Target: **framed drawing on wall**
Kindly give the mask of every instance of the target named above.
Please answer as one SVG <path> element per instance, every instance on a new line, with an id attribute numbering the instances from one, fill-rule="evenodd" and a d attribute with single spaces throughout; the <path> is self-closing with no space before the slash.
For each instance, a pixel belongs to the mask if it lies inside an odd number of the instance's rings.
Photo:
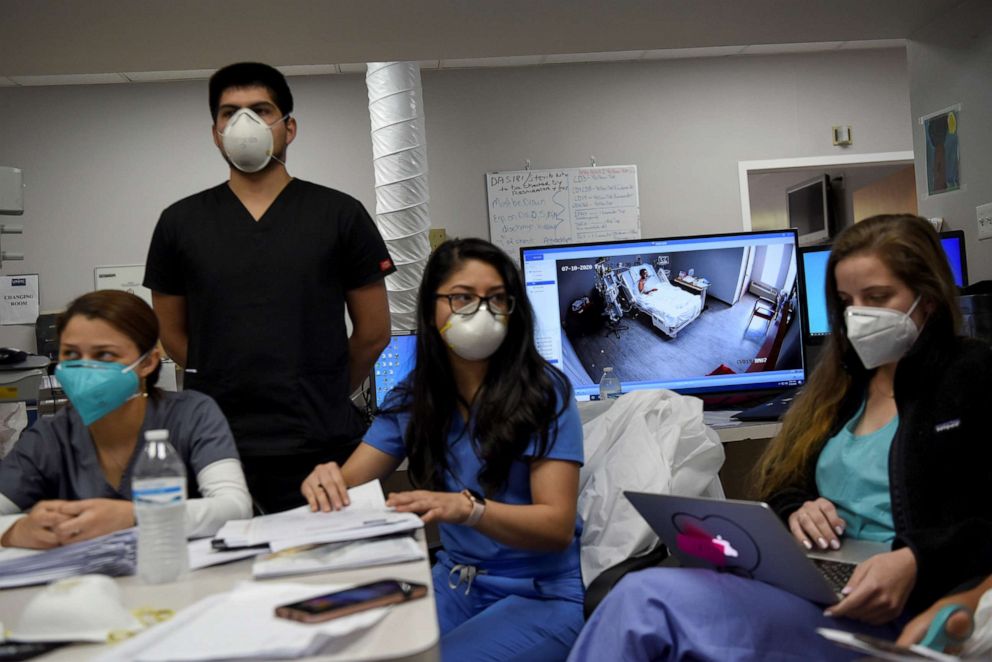
<path id="1" fill-rule="evenodd" d="M 927 195 L 932 195 L 954 191 L 961 188 L 959 140 L 960 104 L 920 118 L 926 150 Z"/>

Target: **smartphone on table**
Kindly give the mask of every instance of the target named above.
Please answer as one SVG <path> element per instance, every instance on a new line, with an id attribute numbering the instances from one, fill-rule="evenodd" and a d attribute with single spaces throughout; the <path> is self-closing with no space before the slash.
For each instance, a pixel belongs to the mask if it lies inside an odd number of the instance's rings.
<path id="1" fill-rule="evenodd" d="M 424 597 L 427 593 L 427 587 L 421 584 L 399 580 L 382 580 L 280 606 L 275 609 L 275 616 L 307 623 L 319 623 L 370 609 L 401 603 Z"/>

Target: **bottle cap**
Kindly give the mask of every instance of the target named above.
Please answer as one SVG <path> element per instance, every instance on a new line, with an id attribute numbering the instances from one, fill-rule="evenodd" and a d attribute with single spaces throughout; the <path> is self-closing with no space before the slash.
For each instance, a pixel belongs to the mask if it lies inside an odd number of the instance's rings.
<path id="1" fill-rule="evenodd" d="M 164 429 L 157 429 L 155 430 L 149 430 L 145 432 L 145 438 L 147 442 L 164 441 L 169 441 L 169 431 Z"/>

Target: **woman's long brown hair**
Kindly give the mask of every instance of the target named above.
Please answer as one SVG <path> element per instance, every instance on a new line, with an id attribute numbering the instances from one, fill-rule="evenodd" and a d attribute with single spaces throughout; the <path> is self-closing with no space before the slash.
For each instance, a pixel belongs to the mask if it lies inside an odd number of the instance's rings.
<path id="1" fill-rule="evenodd" d="M 871 254 L 877 256 L 891 272 L 920 297 L 920 305 L 927 313 L 927 323 L 949 322 L 956 333 L 960 325 L 960 314 L 956 302 L 957 291 L 938 235 L 927 220 L 914 215 L 881 215 L 866 219 L 843 231 L 833 244 L 827 266 L 826 301 L 832 331 L 825 349 L 810 379 L 785 416 L 781 429 L 759 460 L 756 471 L 758 497 L 765 500 L 786 487 L 802 485 L 806 481 L 810 463 L 820 452 L 834 426 L 843 401 L 857 378 L 864 379 L 867 373 L 852 352 L 845 333 L 844 306 L 838 295 L 835 268 L 840 261 L 857 254 Z"/>

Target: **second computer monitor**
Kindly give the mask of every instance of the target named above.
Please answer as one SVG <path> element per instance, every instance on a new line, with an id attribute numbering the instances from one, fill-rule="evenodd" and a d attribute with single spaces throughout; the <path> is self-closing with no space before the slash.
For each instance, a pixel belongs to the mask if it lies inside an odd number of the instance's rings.
<path id="1" fill-rule="evenodd" d="M 800 259 L 803 273 L 802 288 L 805 314 L 804 325 L 804 337 L 807 343 L 816 344 L 826 338 L 831 332 L 826 301 L 826 288 L 827 265 L 830 253 L 830 245 L 821 245 L 800 248 Z M 968 283 L 963 230 L 956 230 L 940 233 L 941 243 L 948 260 L 955 283 L 958 287 L 965 287 Z"/>
<path id="2" fill-rule="evenodd" d="M 396 386 L 403 381 L 414 368 L 416 360 L 416 341 L 417 337 L 415 332 L 393 332 L 389 344 L 383 351 L 375 363 L 372 370 L 371 381 L 375 399 L 375 412 L 380 409 L 387 394 Z"/>

